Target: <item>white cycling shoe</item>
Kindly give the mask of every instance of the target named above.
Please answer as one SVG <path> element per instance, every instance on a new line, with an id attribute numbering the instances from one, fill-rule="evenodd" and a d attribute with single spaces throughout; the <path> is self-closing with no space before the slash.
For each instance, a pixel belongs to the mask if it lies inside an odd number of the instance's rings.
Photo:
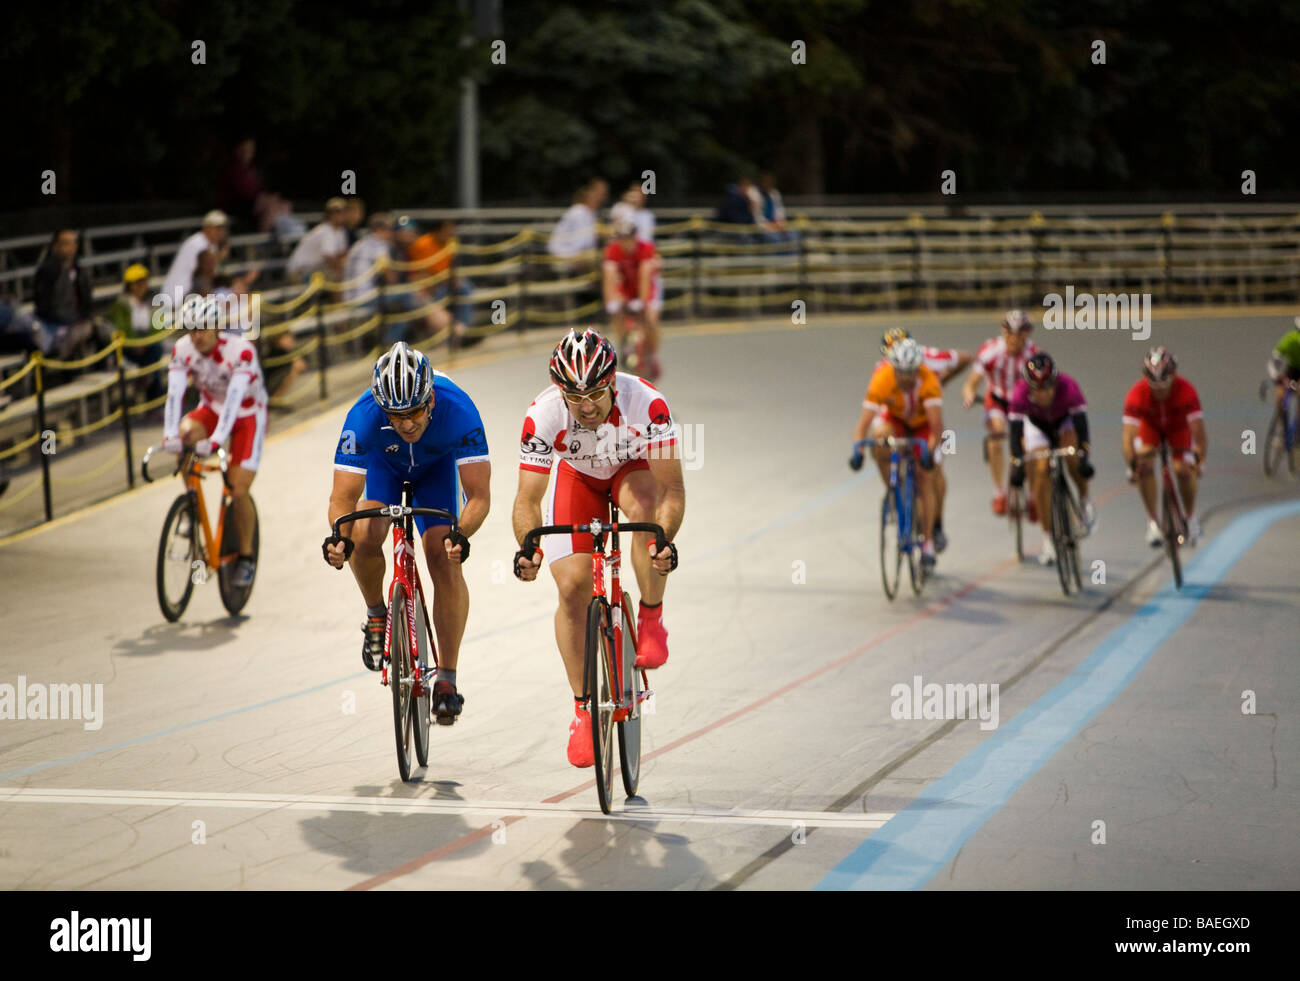
<path id="1" fill-rule="evenodd" d="M 1056 561 L 1056 554 L 1054 546 L 1050 538 L 1044 538 L 1038 556 L 1038 561 L 1041 566 L 1052 566 Z"/>
<path id="2" fill-rule="evenodd" d="M 1198 543 L 1201 536 L 1201 530 L 1199 522 L 1197 518 L 1193 516 L 1188 519 L 1188 538 L 1187 545 L 1195 547 Z"/>
<path id="3" fill-rule="evenodd" d="M 1153 548 L 1158 548 L 1162 546 L 1164 542 L 1163 535 L 1158 525 L 1154 520 L 1149 520 L 1146 533 L 1146 541 L 1149 546 Z"/>

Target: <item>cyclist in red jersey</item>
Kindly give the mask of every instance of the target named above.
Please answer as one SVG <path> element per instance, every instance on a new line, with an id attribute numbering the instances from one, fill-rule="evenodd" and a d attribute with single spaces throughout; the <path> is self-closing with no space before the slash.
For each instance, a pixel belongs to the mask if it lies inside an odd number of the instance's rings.
<path id="1" fill-rule="evenodd" d="M 1025 362 L 1039 350 L 1029 337 L 1033 325 L 1027 314 L 1020 310 L 1011 310 L 1001 322 L 1002 337 L 987 340 L 977 352 L 973 369 L 963 387 L 963 406 L 968 409 L 973 405 L 983 380 L 988 379 L 989 389 L 984 401 L 986 430 L 991 435 L 1005 435 L 1008 429 L 1007 416 L 1008 401 L 1021 376 Z M 1005 515 L 1007 507 L 1004 440 L 1000 438 L 989 442 L 987 460 L 995 491 L 991 507 L 996 515 Z M 1037 521 L 1035 502 L 1032 498 L 1028 501 L 1030 522 Z"/>
<path id="2" fill-rule="evenodd" d="M 660 262 L 655 246 L 649 242 L 637 239 L 635 222 L 629 218 L 620 218 L 613 225 L 613 237 L 606 250 L 603 268 L 605 306 L 610 318 L 610 335 L 619 337 L 621 348 L 625 340 L 622 313 L 625 309 L 639 318 L 643 326 L 648 378 L 655 380 L 661 375 L 658 357 L 659 342 L 658 319 L 655 293 Z"/>
<path id="3" fill-rule="evenodd" d="M 1163 440 L 1171 449 L 1171 463 L 1188 516 L 1189 544 L 1195 545 L 1200 536 L 1199 522 L 1195 515 L 1196 494 L 1206 455 L 1207 439 L 1198 394 L 1193 385 L 1178 375 L 1176 361 L 1164 347 L 1153 347 L 1143 359 L 1143 377 L 1128 391 L 1123 408 L 1122 452 L 1127 465 L 1129 483 L 1137 483 L 1148 517 L 1146 540 L 1153 547 L 1160 547 L 1164 540 L 1156 518 L 1157 493 L 1153 457 Z"/>

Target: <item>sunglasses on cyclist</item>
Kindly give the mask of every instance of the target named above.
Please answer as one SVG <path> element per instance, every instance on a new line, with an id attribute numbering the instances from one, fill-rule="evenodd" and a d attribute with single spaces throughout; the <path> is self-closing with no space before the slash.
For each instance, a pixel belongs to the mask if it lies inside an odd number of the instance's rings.
<path id="1" fill-rule="evenodd" d="M 387 417 L 393 421 L 408 421 L 421 418 L 430 408 L 427 404 L 416 409 L 403 413 L 386 412 Z"/>
<path id="2" fill-rule="evenodd" d="M 564 400 L 569 404 L 575 406 L 580 406 L 586 402 L 598 403 L 603 396 L 610 391 L 610 386 L 604 386 L 589 394 L 562 392 Z"/>

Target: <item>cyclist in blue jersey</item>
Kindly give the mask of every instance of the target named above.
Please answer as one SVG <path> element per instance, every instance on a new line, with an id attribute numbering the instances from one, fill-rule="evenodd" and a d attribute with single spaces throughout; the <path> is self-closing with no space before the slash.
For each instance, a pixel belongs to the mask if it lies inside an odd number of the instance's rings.
<path id="1" fill-rule="evenodd" d="M 446 375 L 433 369 L 425 355 L 400 341 L 376 361 L 371 389 L 360 397 L 346 416 L 335 457 L 335 471 L 329 506 L 329 523 L 354 510 L 400 504 L 402 482 L 413 483 L 413 506 L 442 509 L 458 516 L 459 533 L 453 537 L 447 524 L 430 525 L 427 516 L 414 517 L 433 585 L 432 623 L 437 639 L 439 668 L 433 695 L 433 711 L 440 724 L 453 724 L 465 701 L 455 688 L 458 653 L 467 618 L 470 596 L 460 567 L 470 553 L 469 538 L 482 526 L 490 507 L 490 466 L 485 431 L 475 403 Z M 391 521 L 375 517 L 352 522 L 353 555 L 347 559 L 343 543 L 322 545 L 325 559 L 335 569 L 349 563 L 367 606 L 362 657 L 367 669 L 381 669 L 387 611 L 383 589 L 385 566 L 383 543 Z"/>

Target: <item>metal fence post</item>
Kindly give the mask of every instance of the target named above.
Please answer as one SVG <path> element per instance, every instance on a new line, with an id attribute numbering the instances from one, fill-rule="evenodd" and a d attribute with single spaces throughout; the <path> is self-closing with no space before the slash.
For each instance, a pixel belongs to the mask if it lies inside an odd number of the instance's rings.
<path id="1" fill-rule="evenodd" d="M 327 391 L 326 374 L 328 366 L 328 359 L 326 339 L 326 332 L 322 305 L 317 299 L 316 308 L 316 333 L 318 344 L 319 394 L 321 401 L 327 400 Z"/>
<path id="2" fill-rule="evenodd" d="M 38 433 L 38 442 L 43 444 L 46 425 L 43 367 L 43 358 L 40 352 L 35 352 L 36 363 L 34 370 Z M 45 516 L 45 522 L 52 521 L 52 498 L 49 456 L 42 444 L 40 448 Z"/>
<path id="3" fill-rule="evenodd" d="M 123 428 L 126 455 L 125 462 L 129 488 L 134 488 L 134 469 L 132 465 L 133 452 L 132 445 L 132 436 L 129 418 L 130 412 L 125 367 L 124 346 L 119 338 L 117 342 L 118 378 L 120 403 L 122 412 Z"/>

